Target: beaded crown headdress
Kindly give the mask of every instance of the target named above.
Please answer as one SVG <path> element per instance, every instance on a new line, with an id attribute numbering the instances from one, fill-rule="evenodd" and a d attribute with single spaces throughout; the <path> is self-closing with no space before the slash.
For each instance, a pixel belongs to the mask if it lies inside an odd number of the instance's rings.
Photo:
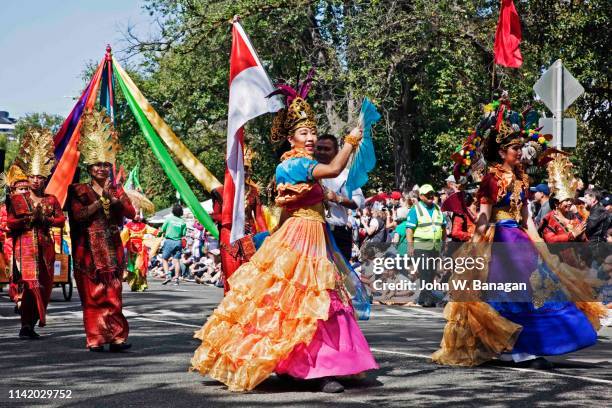
<path id="1" fill-rule="evenodd" d="M 268 97 L 281 94 L 286 96 L 286 107 L 277 112 L 273 120 L 271 132 L 271 142 L 277 143 L 282 141 L 298 128 L 303 127 L 316 128 L 317 124 L 315 115 L 310 104 L 305 100 L 310 90 L 315 71 L 313 67 L 309 72 L 306 79 L 300 84 L 297 90 L 286 84 L 279 85 L 277 90 L 271 93 Z"/>

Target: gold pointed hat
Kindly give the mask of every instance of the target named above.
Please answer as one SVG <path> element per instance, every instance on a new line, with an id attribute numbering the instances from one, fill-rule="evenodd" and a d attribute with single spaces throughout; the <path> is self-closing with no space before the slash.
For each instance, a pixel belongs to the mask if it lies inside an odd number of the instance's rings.
<path id="1" fill-rule="evenodd" d="M 566 154 L 556 153 L 553 156 L 551 161 L 547 164 L 548 178 L 548 183 L 551 188 L 551 192 L 558 201 L 561 202 L 568 199 L 575 199 L 580 182 L 574 175 L 572 170 L 573 166 Z"/>
<path id="2" fill-rule="evenodd" d="M 28 180 L 27 176 L 19 166 L 13 164 L 9 169 L 7 173 L 0 173 L 0 188 L 7 186 L 11 188 L 16 187 L 19 183 L 27 184 Z"/>
<path id="3" fill-rule="evenodd" d="M 37 128 L 29 128 L 24 134 L 20 150 L 16 159 L 16 163 L 23 171 L 27 176 L 41 176 L 46 177 L 50 176 L 55 163 L 53 134 L 49 129 Z"/>
<path id="4" fill-rule="evenodd" d="M 83 124 L 81 130 L 81 136 L 78 147 L 84 164 L 91 165 L 98 163 L 109 163 L 114 164 L 119 147 L 117 134 L 109 118 L 104 111 L 99 112 L 94 110 L 83 114 Z"/>

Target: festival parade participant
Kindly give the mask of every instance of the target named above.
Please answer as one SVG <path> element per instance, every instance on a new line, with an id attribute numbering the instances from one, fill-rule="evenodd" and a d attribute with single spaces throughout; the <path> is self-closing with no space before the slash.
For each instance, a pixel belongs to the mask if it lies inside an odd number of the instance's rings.
<path id="1" fill-rule="evenodd" d="M 29 191 L 20 193 L 17 186 L 7 201 L 7 223 L 13 243 L 12 272 L 14 282 L 22 285 L 21 304 L 20 308 L 21 322 L 20 338 L 36 339 L 40 336 L 33 330 L 38 320 L 40 328 L 46 325 L 46 311 L 52 291 L 55 256 L 55 247 L 50 228 L 64 226 L 65 218 L 60 205 L 55 196 L 44 193 L 46 182 L 55 163 L 53 137 L 50 131 L 32 128 L 25 133 L 20 150 L 16 159 L 16 165 L 28 176 Z"/>
<path id="2" fill-rule="evenodd" d="M 124 218 L 134 219 L 135 211 L 123 189 L 119 186 L 114 186 L 109 178 L 118 148 L 117 136 L 108 118 L 103 112 L 93 112 L 84 114 L 79 150 L 91 178 L 89 183 L 72 184 L 69 189 L 67 206 L 69 214 L 75 278 L 83 309 L 83 317 L 86 334 L 86 344 L 90 351 L 104 351 L 104 344 L 109 344 L 110 351 L 123 351 L 131 346 L 127 341 L 129 327 L 126 319 L 122 312 L 122 274 L 124 266 L 124 250 L 121 242 L 120 231 Z"/>
<path id="3" fill-rule="evenodd" d="M 545 139 L 527 124 L 523 127 L 523 116 L 510 110 L 509 101 L 504 98 L 485 107 L 486 115 L 472 134 L 462 152 L 476 162 L 478 153 L 474 146 L 484 146 L 484 154 L 491 165 L 481 182 L 477 197 L 481 201 L 472 248 L 466 248 L 488 259 L 488 267 L 452 275 L 451 280 L 473 279 L 495 285 L 521 281 L 528 289 L 514 293 L 494 290 L 486 295 L 478 291 L 471 293 L 451 293 L 452 300 L 446 307 L 444 315 L 447 321 L 440 349 L 433 354 L 433 360 L 439 364 L 475 366 L 497 357 L 523 367 L 550 369 L 553 365 L 541 356 L 566 354 L 595 344 L 600 323 L 599 318 L 605 316 L 605 309 L 595 299 L 591 286 L 586 288 L 583 282 L 570 279 L 573 272 L 570 266 L 562 263 L 542 245 L 533 221 L 528 215 L 526 200 L 529 184 L 528 177 L 521 166 L 521 150 L 526 142 L 541 150 L 546 147 Z M 492 242 L 497 245 L 492 248 L 485 244 Z M 537 123 L 532 117 L 530 123 Z M 540 256 L 544 263 L 538 263 Z"/>
<path id="4" fill-rule="evenodd" d="M 544 216 L 541 227 L 543 238 L 546 242 L 557 243 L 575 241 L 586 241 L 587 239 L 584 233 L 586 228 L 586 220 L 582 220 L 579 214 L 572 212 L 571 209 L 576 198 L 577 181 L 571 173 L 571 163 L 567 157 L 559 154 L 547 166 L 549 178 L 553 185 L 552 191 L 556 207 Z"/>
<path id="5" fill-rule="evenodd" d="M 308 80 L 299 90 L 287 92 L 287 107 L 275 115 L 272 131 L 272 141 L 288 140 L 293 148 L 284 154 L 276 170 L 277 195 L 276 204 L 283 208 L 280 227 L 266 239 L 250 261 L 241 266 L 229 279 L 231 289 L 195 337 L 203 341 L 191 360 L 192 368 L 223 382 L 233 391 L 252 390 L 274 372 L 300 379 L 318 379 L 323 392 L 341 392 L 345 388 L 333 377 L 357 374 L 378 367 L 356 322 L 349 294 L 345 286 L 351 271 L 340 254 L 325 223 L 323 203 L 324 195 L 319 180 L 337 177 L 345 167 L 352 151 L 358 146 L 362 136 L 359 128 L 353 129 L 336 157 L 328 164 L 320 164 L 312 158 L 317 137 L 315 117 L 310 105 L 304 100 L 309 87 Z"/>
<path id="6" fill-rule="evenodd" d="M 127 252 L 127 269 L 128 273 L 127 282 L 129 284 L 131 291 L 144 291 L 148 288 L 147 281 L 147 274 L 149 262 L 149 249 L 144 242 L 144 238 L 146 234 L 157 235 L 157 230 L 149 226 L 145 223 L 143 214 L 139 212 L 134 219 L 128 222 L 124 227 L 121 233 L 122 244 L 125 245 Z"/>
<path id="7" fill-rule="evenodd" d="M 250 259 L 251 253 L 246 252 L 244 247 L 238 241 L 232 245 L 229 242 L 232 227 L 231 222 L 222 222 L 223 194 L 223 185 L 213 191 L 213 211 L 212 218 L 217 223 L 220 233 L 220 248 L 222 269 L 224 286 L 224 294 L 230 290 L 228 280 L 237 269 L 239 267 Z M 267 227 L 263 212 L 263 208 L 260 197 L 260 188 L 257 184 L 251 177 L 252 162 L 254 157 L 253 151 L 247 148 L 244 153 L 245 189 L 245 239 L 250 239 L 254 234 L 266 231 Z"/>
<path id="8" fill-rule="evenodd" d="M 15 313 L 20 315 L 21 299 L 23 292 L 23 285 L 18 283 L 13 280 L 13 275 L 10 266 L 12 258 L 12 240 L 7 223 L 7 218 L 6 199 L 12 194 L 23 194 L 29 192 L 29 185 L 28 178 L 18 166 L 12 165 L 6 174 L 2 172 L 2 178 L 0 181 L 0 188 L 7 188 L 5 202 L 0 207 L 0 236 L 3 237 L 1 262 L 5 262 L 5 273 L 8 273 L 9 279 L 9 287 L 8 294 L 11 301 L 15 303 Z"/>

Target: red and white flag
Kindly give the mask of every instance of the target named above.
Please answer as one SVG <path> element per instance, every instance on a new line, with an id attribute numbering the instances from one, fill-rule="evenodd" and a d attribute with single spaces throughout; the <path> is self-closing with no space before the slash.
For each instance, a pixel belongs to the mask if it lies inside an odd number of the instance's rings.
<path id="1" fill-rule="evenodd" d="M 246 34 L 238 22 L 234 22 L 232 30 L 233 41 L 230 59 L 229 102 L 226 165 L 223 193 L 223 205 L 221 221 L 223 225 L 231 224 L 230 244 L 244 236 L 245 216 L 245 184 L 243 154 L 244 133 L 243 127 L 249 120 L 266 113 L 275 112 L 284 107 L 282 101 L 277 97 L 266 98 L 275 89 Z"/>

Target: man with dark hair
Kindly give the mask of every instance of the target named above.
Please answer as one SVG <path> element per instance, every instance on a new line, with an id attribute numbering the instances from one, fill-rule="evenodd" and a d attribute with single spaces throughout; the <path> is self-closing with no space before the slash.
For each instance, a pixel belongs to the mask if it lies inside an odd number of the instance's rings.
<path id="1" fill-rule="evenodd" d="M 365 199 L 361 189 L 357 189 L 352 192 L 352 198 L 348 198 L 348 193 L 345 187 L 349 171 L 348 169 L 344 169 L 337 178 L 329 179 L 322 179 L 321 183 L 325 190 L 325 196 L 330 210 L 326 214 L 326 220 L 330 227 L 338 248 L 347 261 L 351 259 L 352 245 L 352 225 L 349 219 L 349 210 L 353 210 L 364 207 Z M 315 157 L 318 162 L 325 164 L 329 164 L 338 153 L 339 149 L 338 141 L 335 136 L 328 134 L 319 135 L 315 147 Z"/>
<path id="2" fill-rule="evenodd" d="M 606 241 L 607 231 L 611 224 L 611 215 L 601 203 L 602 195 L 600 191 L 593 189 L 587 189 L 584 196 L 586 206 L 590 212 L 587 220 L 585 232 L 590 243 L 591 252 L 598 263 L 601 263 L 605 257 Z"/>
<path id="3" fill-rule="evenodd" d="M 535 192 L 534 196 L 535 200 L 539 205 L 539 210 L 534 219 L 535 225 L 539 228 L 544 217 L 551 211 L 550 200 L 550 190 L 547 184 L 542 184 L 530 188 L 530 191 Z"/>
<path id="4" fill-rule="evenodd" d="M 167 218 L 161 228 L 159 234 L 164 236 L 165 240 L 162 249 L 162 260 L 164 271 L 166 275 L 166 280 L 161 284 L 165 285 L 172 280 L 172 274 L 169 270 L 168 260 L 173 257 L 173 267 L 176 279 L 175 285 L 179 285 L 180 267 L 179 260 L 181 256 L 182 248 L 182 239 L 186 236 L 187 229 L 185 221 L 181 218 L 183 215 L 183 209 L 181 205 L 177 203 L 172 208 L 172 215 Z"/>

